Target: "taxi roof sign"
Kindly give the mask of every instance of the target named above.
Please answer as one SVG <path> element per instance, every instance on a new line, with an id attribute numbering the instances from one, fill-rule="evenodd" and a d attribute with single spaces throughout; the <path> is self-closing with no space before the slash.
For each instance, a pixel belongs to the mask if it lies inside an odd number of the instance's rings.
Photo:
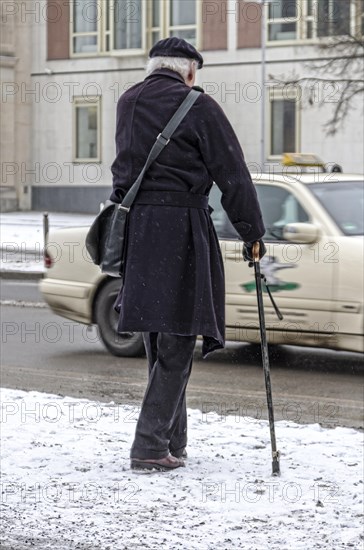
<path id="1" fill-rule="evenodd" d="M 283 153 L 282 164 L 285 166 L 296 166 L 315 167 L 319 167 L 324 168 L 325 164 L 317 155 L 312 154 L 290 153 Z"/>

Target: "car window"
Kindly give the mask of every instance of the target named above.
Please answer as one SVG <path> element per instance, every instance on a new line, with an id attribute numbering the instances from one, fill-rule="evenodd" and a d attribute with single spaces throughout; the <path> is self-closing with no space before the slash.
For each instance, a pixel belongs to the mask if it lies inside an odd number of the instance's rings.
<path id="1" fill-rule="evenodd" d="M 278 186 L 266 185 L 257 185 L 256 188 L 261 208 L 266 231 L 264 238 L 266 240 L 281 240 L 284 226 L 289 223 L 310 221 L 307 213 L 296 199 L 293 194 Z M 220 239 L 241 239 L 228 218 L 221 204 L 221 192 L 215 184 L 211 190 L 209 201 L 210 206 L 214 209 L 211 215 L 217 234 Z"/>
<path id="2" fill-rule="evenodd" d="M 219 188 L 215 185 L 213 185 L 209 197 L 209 204 L 213 209 L 211 216 L 217 234 L 220 239 L 224 239 L 229 240 L 231 239 L 242 240 L 240 236 L 236 231 L 228 218 L 226 213 L 221 204 L 221 196 L 222 194 Z"/>
<path id="3" fill-rule="evenodd" d="M 341 229 L 344 235 L 355 236 L 364 234 L 364 181 L 357 181 L 351 182 L 346 182 L 311 184 L 308 187 L 335 221 Z"/>
<path id="4" fill-rule="evenodd" d="M 284 226 L 290 223 L 305 222 L 309 222 L 309 217 L 307 213 L 293 194 L 281 187 L 272 185 L 257 185 L 256 187 L 260 205 L 266 230 L 264 237 L 265 240 L 282 240 L 283 236 L 283 230 Z"/>

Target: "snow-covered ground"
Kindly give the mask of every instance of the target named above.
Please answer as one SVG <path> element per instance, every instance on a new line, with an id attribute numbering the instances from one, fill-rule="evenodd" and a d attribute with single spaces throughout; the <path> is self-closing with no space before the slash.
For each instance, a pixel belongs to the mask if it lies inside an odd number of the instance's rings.
<path id="1" fill-rule="evenodd" d="M 2 549 L 103 550 L 334 550 L 363 548 L 363 466 L 362 433 L 346 428 L 324 429 L 317 424 L 302 425 L 280 421 L 276 427 L 278 446 L 281 452 L 281 478 L 271 477 L 269 428 L 267 422 L 238 416 L 220 417 L 214 413 L 203 414 L 197 410 L 189 410 L 189 456 L 185 468 L 166 473 L 135 473 L 130 470 L 128 457 L 138 411 L 130 406 L 100 403 L 39 393 L 2 389 L 2 418 Z"/>
<path id="2" fill-rule="evenodd" d="M 21 271 L 44 272 L 43 259 L 43 249 L 44 245 L 43 228 L 43 214 L 40 212 L 12 212 L 1 214 L 0 223 L 0 244 L 1 250 L 0 271 Z M 95 217 L 95 215 L 59 213 L 49 213 L 48 216 L 50 228 L 73 227 L 90 225 Z"/>

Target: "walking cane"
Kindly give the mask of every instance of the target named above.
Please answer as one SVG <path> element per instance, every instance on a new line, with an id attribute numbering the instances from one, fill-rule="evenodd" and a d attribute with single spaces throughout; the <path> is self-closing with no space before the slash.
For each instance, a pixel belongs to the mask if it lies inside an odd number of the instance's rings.
<path id="1" fill-rule="evenodd" d="M 280 465 L 279 460 L 280 454 L 277 449 L 275 433 L 274 418 L 270 372 L 268 348 L 266 333 L 262 287 L 261 278 L 262 280 L 262 275 L 260 271 L 259 250 L 259 241 L 253 244 L 253 260 L 256 283 L 256 287 L 260 327 L 261 345 L 262 359 L 265 381 L 267 400 L 269 422 L 272 454 L 272 475 L 276 476 L 280 475 Z M 268 292 L 276 312 L 279 318 L 283 320 L 283 317 L 279 311 L 267 286 Z"/>

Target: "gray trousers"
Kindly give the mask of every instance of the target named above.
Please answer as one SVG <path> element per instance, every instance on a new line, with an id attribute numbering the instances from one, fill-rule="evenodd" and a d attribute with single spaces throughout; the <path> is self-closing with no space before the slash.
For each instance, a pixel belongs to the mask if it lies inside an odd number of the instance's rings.
<path id="1" fill-rule="evenodd" d="M 191 372 L 196 336 L 183 336 L 174 334 L 153 332 L 143 334 L 149 369 L 149 380 L 142 404 L 136 428 L 135 438 L 131 450 L 131 458 L 150 459 L 157 459 L 166 457 L 168 453 L 180 450 L 187 445 L 187 417 L 185 391 Z"/>

